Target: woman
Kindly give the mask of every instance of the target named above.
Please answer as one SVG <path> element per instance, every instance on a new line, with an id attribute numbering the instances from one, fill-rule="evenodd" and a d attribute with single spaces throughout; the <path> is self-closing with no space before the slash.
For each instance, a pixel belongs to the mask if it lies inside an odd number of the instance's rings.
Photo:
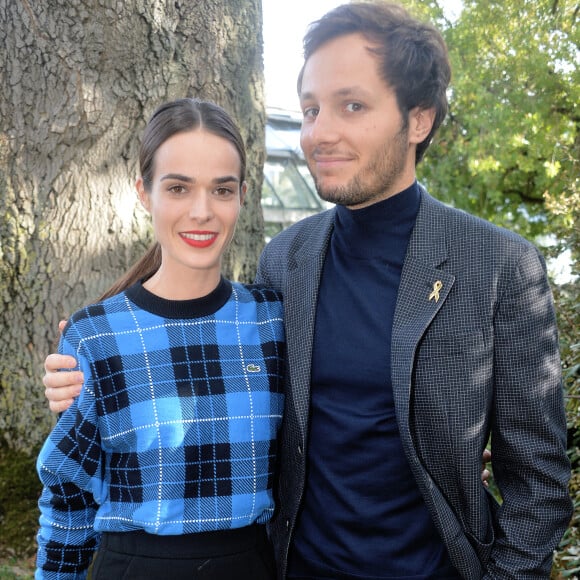
<path id="1" fill-rule="evenodd" d="M 263 527 L 273 513 L 272 483 L 278 430 L 283 410 L 284 339 L 281 296 L 268 289 L 229 282 L 221 274 L 222 256 L 233 235 L 246 190 L 244 145 L 238 129 L 226 112 L 215 104 L 184 98 L 159 107 L 147 125 L 140 150 L 140 175 L 136 185 L 141 203 L 151 215 L 157 247 L 106 295 L 105 299 L 74 313 L 63 332 L 58 352 L 74 356 L 85 378 L 81 394 L 62 416 L 40 452 L 37 466 L 44 488 L 39 504 L 41 511 L 36 578 L 84 578 L 96 550 L 91 578 L 232 578 L 264 579 L 273 577 L 270 547 Z"/>

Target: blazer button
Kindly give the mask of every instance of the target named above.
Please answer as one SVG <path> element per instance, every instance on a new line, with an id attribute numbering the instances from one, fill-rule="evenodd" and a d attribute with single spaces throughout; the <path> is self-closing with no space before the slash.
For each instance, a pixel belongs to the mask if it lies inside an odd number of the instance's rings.
<path id="1" fill-rule="evenodd" d="M 288 518 L 286 521 L 286 530 L 288 531 L 290 526 L 290 522 Z"/>

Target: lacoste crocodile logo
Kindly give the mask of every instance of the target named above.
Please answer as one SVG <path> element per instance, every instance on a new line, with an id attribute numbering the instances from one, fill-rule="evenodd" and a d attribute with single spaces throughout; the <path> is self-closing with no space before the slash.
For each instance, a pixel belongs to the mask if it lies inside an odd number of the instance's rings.
<path id="1" fill-rule="evenodd" d="M 261 371 L 261 370 L 260 366 L 253 364 L 248 364 L 246 368 L 247 372 L 256 373 Z"/>

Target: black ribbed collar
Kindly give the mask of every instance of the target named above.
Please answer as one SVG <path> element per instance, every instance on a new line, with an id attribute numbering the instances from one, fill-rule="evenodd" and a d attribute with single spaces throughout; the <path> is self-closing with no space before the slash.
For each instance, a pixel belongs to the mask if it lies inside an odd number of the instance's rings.
<path id="1" fill-rule="evenodd" d="M 139 307 L 152 313 L 169 319 L 191 319 L 211 315 L 224 306 L 230 297 L 232 292 L 231 282 L 222 276 L 218 285 L 210 294 L 199 298 L 187 300 L 170 300 L 162 298 L 152 293 L 143 287 L 143 281 L 138 282 L 126 290 L 127 297 Z"/>

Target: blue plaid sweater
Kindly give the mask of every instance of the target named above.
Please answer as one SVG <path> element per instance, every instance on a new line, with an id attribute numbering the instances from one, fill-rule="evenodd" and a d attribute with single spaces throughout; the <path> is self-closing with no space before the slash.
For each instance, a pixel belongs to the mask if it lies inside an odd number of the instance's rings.
<path id="1" fill-rule="evenodd" d="M 272 487 L 277 435 L 283 411 L 284 350 L 283 309 L 280 294 L 262 287 L 243 285 L 223 280 L 215 291 L 202 299 L 184 301 L 166 301 L 146 291 L 140 283 L 105 301 L 84 308 L 72 316 L 62 336 L 58 352 L 75 355 L 86 378 L 81 395 L 61 417 L 41 450 L 36 467 L 44 487 L 39 503 L 41 510 L 36 577 L 49 579 L 84 578 L 102 531 L 144 530 L 153 534 L 174 535 L 241 527 L 268 521 L 273 511 Z"/>

